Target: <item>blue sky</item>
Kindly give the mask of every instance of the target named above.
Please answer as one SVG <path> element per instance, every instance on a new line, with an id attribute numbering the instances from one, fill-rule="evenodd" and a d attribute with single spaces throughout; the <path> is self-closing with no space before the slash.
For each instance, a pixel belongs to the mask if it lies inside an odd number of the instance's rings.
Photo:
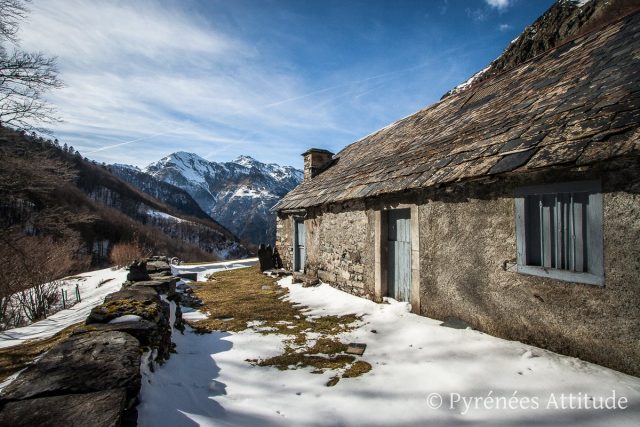
<path id="1" fill-rule="evenodd" d="M 31 4 L 32 12 L 21 33 L 22 48 L 56 55 L 65 87 L 49 96 L 64 121 L 52 127 L 57 137 L 96 161 L 127 163 L 142 167 L 175 151 L 191 151 L 213 161 L 229 161 L 245 153 L 259 160 L 302 167 L 301 153 L 312 146 L 336 151 L 374 131 L 437 101 L 441 95 L 490 63 L 527 26 L 551 5 L 553 0 L 311 1 L 226 0 L 222 1 L 157 1 L 41 0 Z"/>

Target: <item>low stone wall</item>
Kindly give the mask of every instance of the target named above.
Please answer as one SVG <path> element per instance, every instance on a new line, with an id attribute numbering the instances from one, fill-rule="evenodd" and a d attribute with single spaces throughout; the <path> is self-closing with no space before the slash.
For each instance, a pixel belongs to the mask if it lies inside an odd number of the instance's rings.
<path id="1" fill-rule="evenodd" d="M 137 263 L 131 266 L 127 281 L 120 290 L 105 297 L 104 303 L 93 308 L 84 325 L 67 338 L 57 344 L 23 372 L 0 394 L 0 425 L 23 426 L 49 426 L 58 425 L 99 427 L 104 426 L 137 425 L 136 407 L 141 380 L 140 367 L 142 353 L 150 357 L 142 363 L 161 362 L 169 357 L 172 350 L 169 304 L 159 296 L 166 295 L 168 299 L 176 299 L 175 285 L 179 278 L 172 277 L 170 267 L 165 259 L 155 257 L 146 263 Z M 180 310 L 176 310 L 176 324 L 181 325 Z"/>

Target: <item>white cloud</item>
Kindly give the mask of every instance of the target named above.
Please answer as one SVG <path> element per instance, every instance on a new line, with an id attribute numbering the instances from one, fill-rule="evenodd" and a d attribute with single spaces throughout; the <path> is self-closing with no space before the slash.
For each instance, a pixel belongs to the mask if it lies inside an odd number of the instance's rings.
<path id="1" fill-rule="evenodd" d="M 302 39 L 295 31 L 267 28 L 259 30 L 277 32 L 278 46 L 262 42 L 262 35 L 233 20 L 233 11 L 216 9 L 219 4 L 163 0 L 110 1 L 96 0 L 40 0 L 31 4 L 32 12 L 21 34 L 23 48 L 58 56 L 61 75 L 67 85 L 49 96 L 65 122 L 52 128 L 60 140 L 99 161 L 126 163 L 143 166 L 177 150 L 192 151 L 213 160 L 228 160 L 247 153 L 261 160 L 301 166 L 300 153 L 312 145 L 337 150 L 368 133 L 437 99 L 456 79 L 451 73 L 463 75 L 469 71 L 455 68 L 443 72 L 443 63 L 450 64 L 451 51 L 421 56 L 419 66 L 392 69 L 387 51 L 379 59 L 351 60 L 330 69 L 322 69 L 322 62 L 306 64 L 314 72 L 306 73 L 295 60 Z M 471 48 L 467 46 L 457 46 L 456 62 Z M 471 46 L 483 46 L 484 40 L 475 40 Z M 206 14 L 193 8 L 205 6 Z M 305 51 L 314 49 L 305 42 Z"/>
<path id="2" fill-rule="evenodd" d="M 508 24 L 500 24 L 498 28 L 500 30 L 498 31 L 504 32 L 509 30 L 513 28 L 512 25 Z"/>
<path id="3" fill-rule="evenodd" d="M 506 9 L 507 8 L 511 5 L 512 1 L 510 0 L 485 0 L 486 3 L 490 6 L 497 9 L 502 10 Z"/>
<path id="4" fill-rule="evenodd" d="M 33 3 L 29 22 L 23 25 L 22 46 L 28 50 L 38 50 L 57 57 L 65 87 L 51 94 L 50 98 L 65 121 L 53 129 L 78 149 L 109 161 L 109 150 L 117 151 L 118 161 L 140 165 L 158 158 L 160 154 L 141 160 L 137 150 L 146 146 L 165 147 L 169 151 L 180 149 L 197 151 L 204 146 L 209 151 L 215 146 L 222 150 L 240 144 L 246 153 L 250 135 L 257 140 L 273 141 L 297 129 L 338 129 L 329 107 L 306 108 L 281 100 L 298 99 L 310 91 L 299 78 L 263 61 L 257 49 L 239 39 L 220 33 L 208 23 L 167 4 L 143 1 L 120 3 L 98 1 L 51 0 Z M 172 149 L 170 141 L 176 141 Z"/>

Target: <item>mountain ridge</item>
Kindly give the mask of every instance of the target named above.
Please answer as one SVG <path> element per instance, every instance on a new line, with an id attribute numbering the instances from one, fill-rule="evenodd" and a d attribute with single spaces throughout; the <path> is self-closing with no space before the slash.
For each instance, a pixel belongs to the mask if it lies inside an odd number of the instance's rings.
<path id="1" fill-rule="evenodd" d="M 152 191 L 144 188 L 144 178 L 132 176 L 143 173 L 158 181 L 180 188 L 190 195 L 204 213 L 213 218 L 240 238 L 254 244 L 275 242 L 275 214 L 269 210 L 287 193 L 302 181 L 303 172 L 291 166 L 284 166 L 274 163 L 263 163 L 248 155 L 242 155 L 231 161 L 225 162 L 210 161 L 195 153 L 184 151 L 177 151 L 162 158 L 135 172 L 126 165 L 111 165 L 120 170 L 123 175 L 130 175 L 126 180 L 143 191 Z"/>
<path id="2" fill-rule="evenodd" d="M 105 165 L 100 165 L 83 157 L 77 152 L 61 148 L 57 142 L 0 127 L 0 148 L 6 168 L 0 175 L 1 210 L 4 226 L 10 229 L 27 230 L 26 234 L 59 235 L 61 230 L 68 230 L 80 239 L 78 252 L 92 257 L 92 265 L 106 265 L 112 247 L 116 244 L 134 242 L 156 253 L 164 253 L 195 261 L 246 257 L 249 252 L 229 230 L 203 213 L 185 192 L 182 197 L 199 211 L 187 212 L 178 204 L 172 206 L 133 186 L 117 176 Z M 67 171 L 68 179 L 49 190 L 40 188 L 53 183 L 52 172 Z M 32 174 L 41 180 L 31 179 Z M 17 188 L 14 182 L 22 183 Z M 33 162 L 29 158 L 40 159 Z"/>

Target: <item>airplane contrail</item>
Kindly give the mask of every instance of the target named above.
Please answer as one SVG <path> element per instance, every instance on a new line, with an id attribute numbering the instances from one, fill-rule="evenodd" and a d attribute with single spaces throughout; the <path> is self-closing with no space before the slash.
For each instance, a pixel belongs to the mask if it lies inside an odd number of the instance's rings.
<path id="1" fill-rule="evenodd" d="M 125 141 L 121 143 L 108 146 L 104 146 L 94 150 L 85 153 L 90 154 L 126 145 L 155 137 L 165 135 L 179 131 L 184 128 L 178 128 L 168 131 L 154 134 L 145 136 L 131 140 Z"/>

